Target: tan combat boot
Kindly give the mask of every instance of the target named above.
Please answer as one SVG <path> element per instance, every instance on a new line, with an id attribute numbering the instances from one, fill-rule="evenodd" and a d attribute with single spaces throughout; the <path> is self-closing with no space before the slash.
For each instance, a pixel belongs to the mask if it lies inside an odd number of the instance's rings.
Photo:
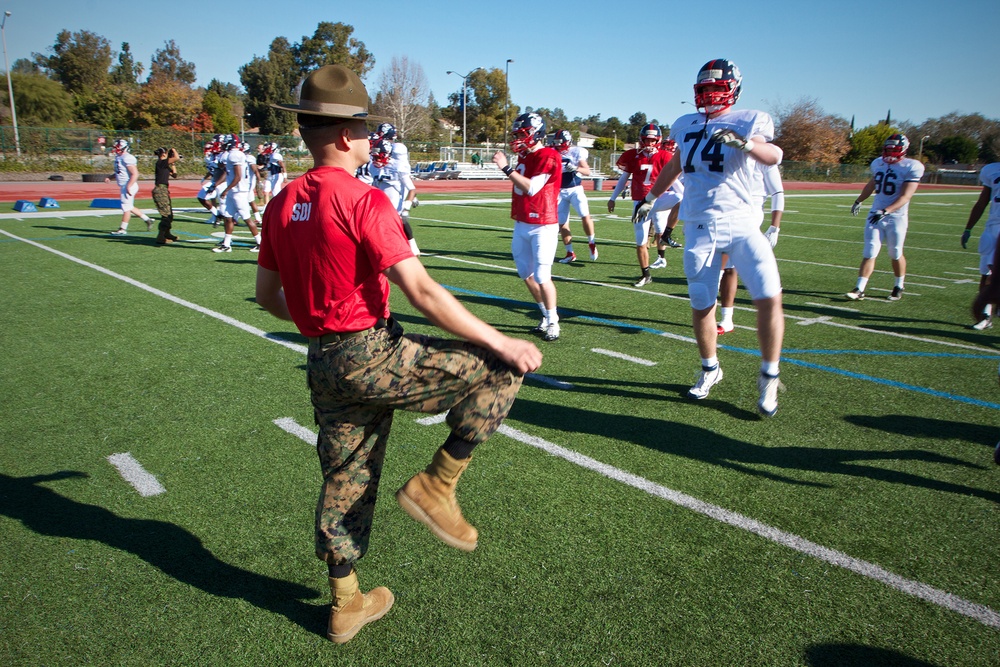
<path id="1" fill-rule="evenodd" d="M 450 546 L 466 551 L 472 551 L 477 547 L 478 531 L 464 520 L 456 500 L 455 491 L 458 479 L 469 463 L 472 457 L 457 461 L 441 448 L 437 450 L 431 463 L 425 470 L 412 477 L 396 494 L 397 502 L 414 519 L 427 525 L 436 536 Z"/>
<path id="2" fill-rule="evenodd" d="M 339 578 L 330 577 L 329 582 L 333 599 L 329 621 L 327 637 L 332 641 L 341 644 L 350 641 L 363 626 L 384 616 L 393 605 L 394 597 L 387 587 L 379 587 L 366 594 L 360 592 L 357 574 L 353 571 L 347 577 Z"/>

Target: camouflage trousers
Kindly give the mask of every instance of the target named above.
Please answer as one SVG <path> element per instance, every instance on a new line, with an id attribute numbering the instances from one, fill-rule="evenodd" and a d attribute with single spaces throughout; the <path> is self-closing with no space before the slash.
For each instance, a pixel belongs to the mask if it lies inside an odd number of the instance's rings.
<path id="1" fill-rule="evenodd" d="M 414 334 L 404 335 L 401 326 L 390 319 L 388 328 L 324 345 L 312 340 L 308 351 L 307 374 L 319 434 L 317 448 L 324 480 L 316 511 L 316 553 L 320 559 L 334 566 L 354 562 L 366 554 L 385 451 L 395 409 L 435 414 L 449 411 L 446 420 L 454 435 L 477 444 L 487 439 L 501 424 L 511 407 L 523 379 L 490 352 L 470 343 Z"/>
<path id="2" fill-rule="evenodd" d="M 173 218 L 172 204 L 168 186 L 166 185 L 155 185 L 152 193 L 152 197 L 156 206 L 161 219 L 157 229 L 162 232 L 168 232 L 171 230 Z"/>

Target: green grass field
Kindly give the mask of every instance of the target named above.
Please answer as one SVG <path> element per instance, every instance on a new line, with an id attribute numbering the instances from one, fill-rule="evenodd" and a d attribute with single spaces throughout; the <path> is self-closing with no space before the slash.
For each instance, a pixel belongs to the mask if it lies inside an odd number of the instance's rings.
<path id="1" fill-rule="evenodd" d="M 75 207 L 0 219 L 0 261 L 3 269 L 0 396 L 0 664 L 7 665 L 977 665 L 1000 665 L 1000 470 L 991 457 L 1000 434 L 997 331 L 972 332 L 968 307 L 978 284 L 978 255 L 958 242 L 976 192 L 918 193 L 911 206 L 906 297 L 891 304 L 889 260 L 882 252 L 864 302 L 849 302 L 842 294 L 855 285 L 864 219 L 849 216 L 852 192 L 789 193 L 778 246 L 787 321 L 779 413 L 768 421 L 756 416 L 758 358 L 748 295 L 740 290 L 735 331 L 720 339 L 725 380 L 701 403 L 683 398 L 699 367 L 678 249 L 645 289 L 630 287 L 638 275 L 630 221 L 605 215 L 604 197 L 594 199 L 601 260 L 555 265 L 563 338 L 541 345 L 545 363 L 525 384 L 502 431 L 480 447 L 458 490 L 465 516 L 480 530 L 480 545 L 471 555 L 443 546 L 396 505 L 392 492 L 426 463 L 447 434 L 445 424 L 418 414 L 396 414 L 370 553 L 358 566 L 363 587 L 387 585 L 397 598 L 388 615 L 339 648 L 324 637 L 329 600 L 325 568 L 313 555 L 312 520 L 320 480 L 315 451 L 298 435 L 314 427 L 305 383 L 303 337 L 253 303 L 255 257 L 245 245 L 218 256 L 204 214 L 179 215 L 180 243 L 159 248 L 138 220 L 127 237 L 108 237 L 119 218 Z M 512 336 L 530 337 L 538 312 L 513 270 L 506 196 L 426 197 L 411 219 L 429 271 L 473 312 Z M 126 453 L 155 478 L 163 492 L 144 497 L 107 458 Z M 407 331 L 432 330 L 397 290 L 392 307 Z"/>

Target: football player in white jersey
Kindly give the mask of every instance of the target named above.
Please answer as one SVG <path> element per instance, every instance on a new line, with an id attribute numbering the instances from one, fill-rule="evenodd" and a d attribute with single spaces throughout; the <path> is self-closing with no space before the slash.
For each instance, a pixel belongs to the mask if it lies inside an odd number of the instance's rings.
<path id="1" fill-rule="evenodd" d="M 906 263 L 903 250 L 908 224 L 908 205 L 919 184 L 925 168 L 921 162 L 905 157 L 910 143 L 904 134 L 893 134 L 884 143 L 882 156 L 872 161 L 870 168 L 873 177 L 866 183 L 851 209 L 852 215 L 857 216 L 864 201 L 874 192 L 875 197 L 865 225 L 863 258 L 859 268 L 859 275 L 855 288 L 845 295 L 852 300 L 862 300 L 865 296 L 865 290 L 883 242 L 887 243 L 895 279 L 895 284 L 887 300 L 896 301 L 902 298 L 905 283 Z"/>
<path id="2" fill-rule="evenodd" d="M 254 219 L 259 226 L 261 224 L 262 216 L 256 200 L 257 196 L 258 185 L 262 179 L 262 174 L 257 164 L 256 157 L 252 155 L 249 143 L 242 141 L 239 145 L 240 151 L 244 154 L 245 162 L 245 177 L 249 179 L 247 198 Z"/>
<path id="3" fill-rule="evenodd" d="M 247 225 L 256 242 L 250 252 L 259 252 L 260 236 L 257 226 L 250 213 L 249 198 L 250 177 L 246 168 L 247 158 L 239 148 L 239 136 L 235 134 L 224 135 L 223 142 L 226 169 L 225 174 L 226 187 L 219 193 L 224 205 L 223 213 L 225 234 L 222 241 L 211 250 L 218 253 L 227 253 L 232 251 L 231 243 L 236 217 L 240 217 Z"/>
<path id="4" fill-rule="evenodd" d="M 754 188 L 754 207 L 762 222 L 764 218 L 763 205 L 766 199 L 771 198 L 771 219 L 769 227 L 764 233 L 772 248 L 776 247 L 784 206 L 783 186 L 777 165 L 764 165 L 758 162 L 755 169 Z M 738 274 L 727 258 L 719 289 L 720 322 L 717 328 L 718 336 L 734 330 L 733 314 L 736 294 L 738 286 Z"/>
<path id="5" fill-rule="evenodd" d="M 266 145 L 265 152 L 269 157 L 266 169 L 267 178 L 263 183 L 265 205 L 280 191 L 286 175 L 286 166 L 278 144 L 275 142 L 270 142 Z"/>
<path id="6" fill-rule="evenodd" d="M 979 179 L 983 187 L 979 197 L 971 210 L 967 224 L 961 238 L 961 247 L 966 248 L 973 228 L 977 223 L 988 206 L 989 210 L 986 224 L 979 239 L 978 250 L 980 257 L 979 267 L 981 276 L 980 285 L 981 291 L 992 279 L 993 257 L 1000 231 L 1000 162 L 985 165 L 980 172 Z M 992 304 L 986 304 L 973 327 L 979 331 L 992 327 Z"/>
<path id="7" fill-rule="evenodd" d="M 138 179 L 137 159 L 129 151 L 129 143 L 124 139 L 118 139 L 113 143 L 112 150 L 115 156 L 114 163 L 114 176 L 116 183 L 120 189 L 120 198 L 121 208 L 123 212 L 120 226 L 117 230 L 110 232 L 111 235 L 122 236 L 127 234 L 127 230 L 130 219 L 133 214 L 137 215 L 146 223 L 147 231 L 151 231 L 153 221 L 134 205 L 135 196 L 139 190 Z M 111 183 L 111 177 L 105 178 L 105 183 Z"/>
<path id="8" fill-rule="evenodd" d="M 217 227 L 219 214 L 218 205 L 218 192 L 216 188 L 216 184 L 224 173 L 224 165 L 220 164 L 219 159 L 222 150 L 221 143 L 222 134 L 216 134 L 212 141 L 206 143 L 204 149 L 204 162 L 206 169 L 206 173 L 202 180 L 200 189 L 196 196 L 198 200 L 211 215 L 205 222 Z"/>
<path id="9" fill-rule="evenodd" d="M 770 166 L 781 162 L 782 151 L 770 142 L 775 131 L 771 117 L 762 111 L 733 109 L 743 86 L 739 69 L 730 60 L 716 59 L 701 67 L 694 86 L 694 100 L 699 112 L 682 116 L 671 126 L 670 138 L 677 142 L 678 151 L 662 170 L 636 215 L 640 219 L 646 217 L 654 202 L 683 172 L 685 193 L 680 205 L 680 216 L 684 221 L 684 269 L 688 282 L 693 324 L 701 358 L 701 372 L 687 396 L 703 400 L 723 376 L 717 355 L 717 333 L 715 306 L 722 267 L 722 255 L 726 253 L 742 276 L 757 310 L 757 332 L 761 355 L 761 371 L 757 384 L 759 393 L 758 410 L 763 416 L 773 416 L 778 408 L 779 363 L 784 327 L 780 278 L 771 245 L 759 229 L 760 214 L 754 208 L 753 185 L 756 161 Z"/>
<path id="10" fill-rule="evenodd" d="M 591 260 L 595 262 L 598 258 L 593 220 L 590 214 L 588 201 L 582 183 L 581 176 L 589 176 L 591 172 L 587 159 L 590 155 L 586 149 L 572 144 L 572 134 L 567 130 L 559 130 L 554 135 L 552 145 L 560 154 L 562 162 L 562 178 L 558 204 L 559 232 L 566 250 L 566 255 L 559 263 L 569 263 L 577 260 L 572 245 L 572 235 L 569 224 L 571 208 L 575 209 L 581 220 L 584 232 L 587 236 Z"/>
<path id="11" fill-rule="evenodd" d="M 420 255 L 409 220 L 411 208 L 416 205 L 416 189 L 412 179 L 407 147 L 397 141 L 398 135 L 395 127 L 389 123 L 381 123 L 376 130 L 377 140 L 372 152 L 376 169 L 372 170 L 374 185 L 385 192 L 399 213 L 404 227 L 404 231 L 414 255 Z"/>

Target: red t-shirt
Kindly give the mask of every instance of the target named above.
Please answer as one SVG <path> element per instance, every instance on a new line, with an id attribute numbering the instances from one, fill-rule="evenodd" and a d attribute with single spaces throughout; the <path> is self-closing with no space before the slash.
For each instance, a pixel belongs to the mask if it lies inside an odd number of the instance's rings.
<path id="1" fill-rule="evenodd" d="M 650 156 L 633 148 L 622 153 L 617 162 L 617 166 L 623 171 L 632 174 L 631 183 L 631 196 L 634 201 L 639 201 L 643 200 L 655 181 L 660 171 L 672 158 L 673 153 L 662 149 Z"/>
<path id="2" fill-rule="evenodd" d="M 353 175 L 338 167 L 319 167 L 310 170 L 284 187 L 265 208 L 259 265 L 280 274 L 289 311 L 302 335 L 314 337 L 333 332 L 341 333 L 364 330 L 373 326 L 379 318 L 388 317 L 389 282 L 381 272 L 412 255 L 398 214 L 384 193 L 355 179 Z"/>
<path id="3" fill-rule="evenodd" d="M 558 203 L 562 172 L 561 155 L 551 147 L 544 147 L 539 150 L 531 152 L 519 158 L 517 171 L 530 180 L 534 176 L 548 174 L 549 178 L 540 191 L 531 196 L 514 185 L 513 189 L 511 211 L 511 218 L 516 221 L 532 224 L 558 224 Z"/>

